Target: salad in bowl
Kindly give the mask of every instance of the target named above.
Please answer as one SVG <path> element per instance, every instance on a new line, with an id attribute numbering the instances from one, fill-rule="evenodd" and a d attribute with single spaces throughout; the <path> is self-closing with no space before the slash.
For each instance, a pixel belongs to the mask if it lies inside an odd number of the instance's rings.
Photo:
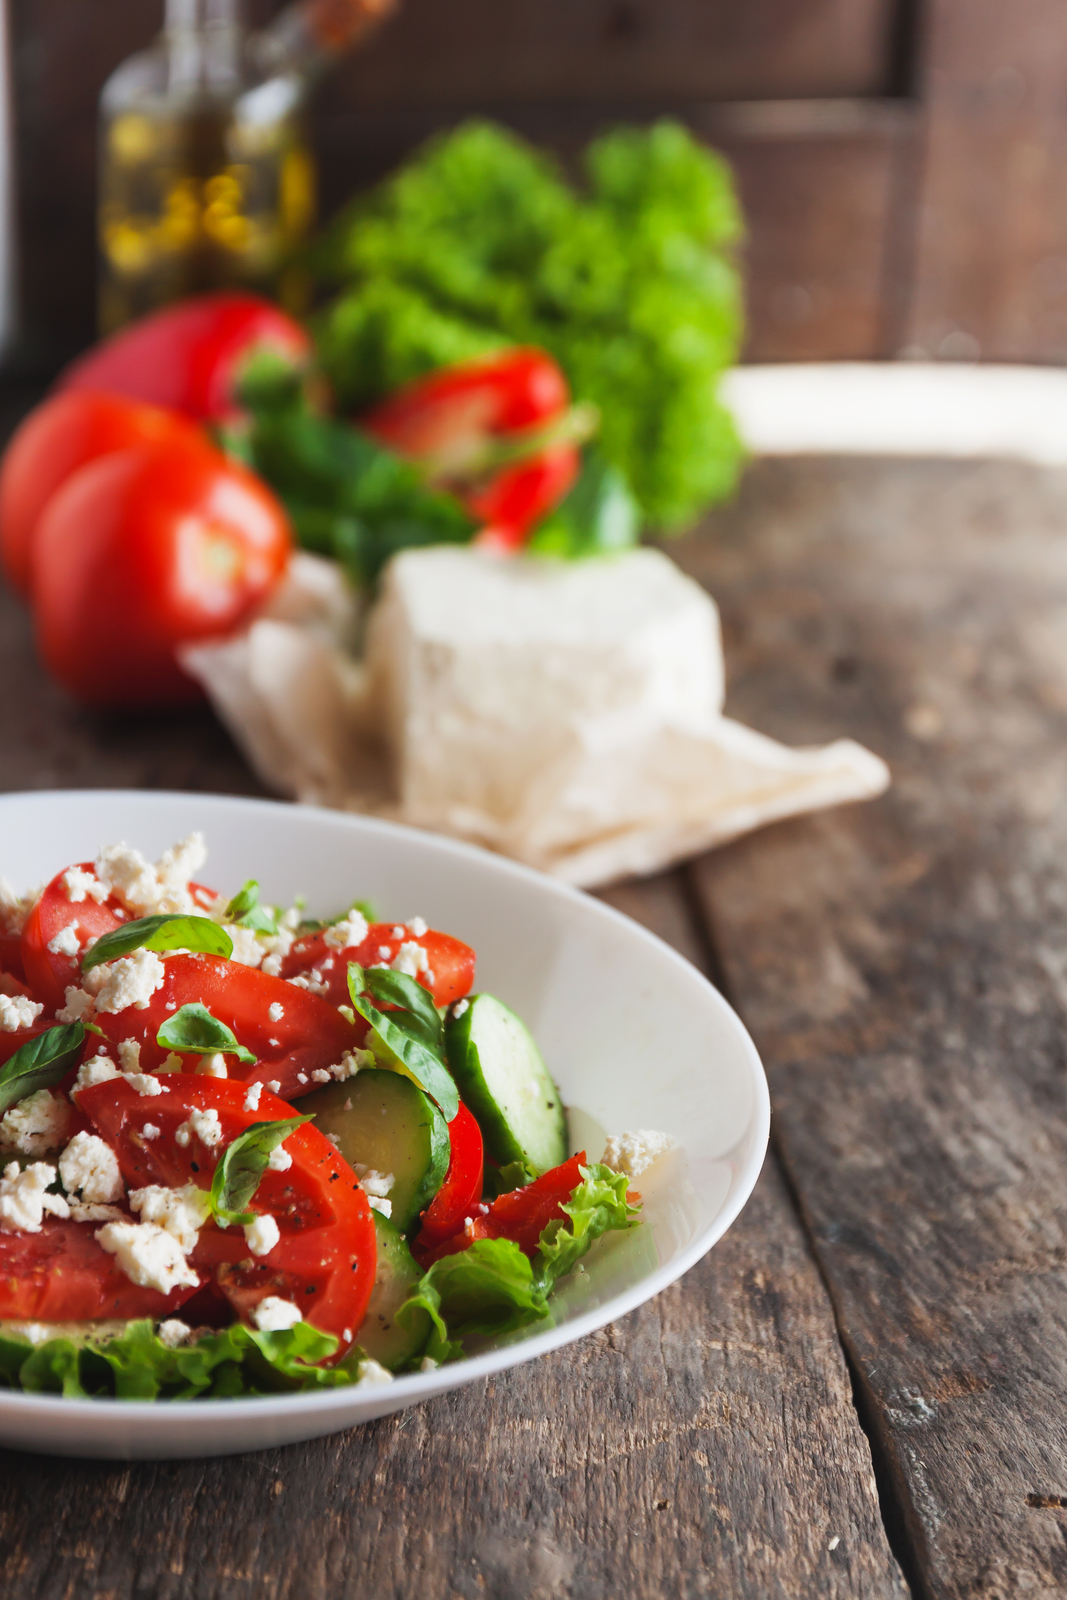
<path id="1" fill-rule="evenodd" d="M 598 1236 L 640 1226 L 640 1197 L 632 1184 L 673 1142 L 649 1130 L 611 1137 L 599 1162 L 569 1151 L 566 1108 L 529 1029 L 503 1001 L 475 990 L 475 949 L 415 916 L 392 922 L 340 890 L 341 910 L 324 920 L 261 901 L 255 879 L 225 895 L 201 882 L 205 841 L 195 832 L 151 862 L 126 843 L 102 847 L 93 859 L 63 865 L 44 889 L 21 894 L 0 879 L 0 1382 L 21 1390 L 136 1400 L 219 1398 L 392 1382 L 395 1374 L 433 1371 L 491 1340 L 546 1321 L 555 1283 L 575 1271 Z"/>

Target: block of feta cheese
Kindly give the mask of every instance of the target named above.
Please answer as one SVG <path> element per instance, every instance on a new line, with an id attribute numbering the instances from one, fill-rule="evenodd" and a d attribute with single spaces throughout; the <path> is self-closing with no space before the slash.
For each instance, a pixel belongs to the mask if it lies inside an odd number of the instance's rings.
<path id="1" fill-rule="evenodd" d="M 639 549 L 577 562 L 500 557 L 468 548 L 439 546 L 401 552 L 388 566 L 366 626 L 363 659 L 354 658 L 341 598 L 326 598 L 345 582 L 340 569 L 301 555 L 289 583 L 299 589 L 315 571 L 312 599 L 275 598 L 271 610 L 234 639 L 185 650 L 182 663 L 201 681 L 264 780 L 301 800 L 387 816 L 487 846 L 584 887 L 658 868 L 778 818 L 880 793 L 889 781 L 884 762 L 848 739 L 816 749 L 790 749 L 723 716 L 723 658 L 716 607 L 710 596 L 658 550 Z"/>

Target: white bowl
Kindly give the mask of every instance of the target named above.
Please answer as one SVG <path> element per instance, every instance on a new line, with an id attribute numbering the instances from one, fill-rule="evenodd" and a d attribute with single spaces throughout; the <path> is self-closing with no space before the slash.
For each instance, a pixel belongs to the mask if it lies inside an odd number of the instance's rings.
<path id="1" fill-rule="evenodd" d="M 157 1403 L 68 1399 L 0 1390 L 0 1443 L 44 1452 L 103 1457 L 163 1458 L 235 1453 L 316 1437 L 369 1420 L 568 1344 L 639 1306 L 695 1264 L 726 1231 L 751 1193 L 764 1158 L 769 1128 L 768 1090 L 756 1050 L 732 1008 L 690 964 L 636 924 L 591 898 L 497 856 L 408 828 L 307 807 L 194 794 L 70 791 L 0 796 L 0 873 L 20 889 L 45 881 L 66 864 L 93 857 L 102 844 L 125 840 L 154 858 L 170 843 L 199 827 L 210 845 L 205 880 L 231 893 L 248 877 L 258 877 L 265 899 L 287 903 L 302 893 L 312 914 L 334 913 L 356 897 L 372 901 L 386 918 L 419 916 L 469 942 L 478 951 L 478 988 L 495 993 L 527 1020 L 570 1109 L 572 1146 L 599 1160 L 605 1131 L 660 1129 L 678 1144 L 640 1180 L 646 1222 L 629 1233 L 604 1236 L 555 1295 L 553 1325 L 499 1342 L 462 1362 L 379 1386 L 259 1398 Z"/>

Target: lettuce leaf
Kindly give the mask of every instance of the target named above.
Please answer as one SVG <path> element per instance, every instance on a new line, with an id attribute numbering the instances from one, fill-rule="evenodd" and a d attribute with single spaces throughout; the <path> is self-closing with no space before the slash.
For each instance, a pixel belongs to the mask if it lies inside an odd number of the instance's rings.
<path id="1" fill-rule="evenodd" d="M 512 1240 L 484 1239 L 475 1241 L 465 1250 L 441 1258 L 426 1271 L 412 1296 L 397 1310 L 397 1321 L 409 1328 L 416 1307 L 428 1311 L 434 1326 L 425 1353 L 439 1362 L 462 1356 L 462 1341 L 468 1337 L 502 1335 L 548 1316 L 547 1295 L 536 1279 L 529 1259 Z"/>
<path id="2" fill-rule="evenodd" d="M 571 1271 L 596 1238 L 611 1229 L 626 1230 L 639 1224 L 638 1207 L 630 1205 L 627 1200 L 628 1176 L 601 1164 L 596 1163 L 580 1168 L 583 1180 L 562 1208 L 570 1220 L 556 1219 L 548 1223 L 540 1236 L 535 1271 L 537 1281 L 547 1292 L 560 1277 Z"/>

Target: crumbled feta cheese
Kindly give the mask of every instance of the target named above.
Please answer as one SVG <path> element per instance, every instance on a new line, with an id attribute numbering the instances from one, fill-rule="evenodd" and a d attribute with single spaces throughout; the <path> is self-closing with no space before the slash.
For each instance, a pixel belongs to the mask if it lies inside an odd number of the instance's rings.
<path id="1" fill-rule="evenodd" d="M 264 957 L 264 947 L 253 930 L 238 924 L 224 923 L 223 928 L 232 940 L 233 948 L 230 959 L 240 964 L 255 968 L 259 967 Z"/>
<path id="2" fill-rule="evenodd" d="M 72 1220 L 84 1223 L 101 1223 L 115 1221 L 121 1222 L 127 1220 L 125 1212 L 119 1207 L 111 1204 L 70 1200 L 70 1216 Z"/>
<path id="3" fill-rule="evenodd" d="M 424 1356 L 420 1363 L 419 1370 L 424 1373 L 434 1371 L 438 1369 L 439 1363 L 434 1359 L 428 1356 Z"/>
<path id="4" fill-rule="evenodd" d="M 154 1070 L 158 1074 L 181 1073 L 184 1069 L 182 1055 L 172 1050 Z"/>
<path id="5" fill-rule="evenodd" d="M 392 945 L 383 944 L 378 947 L 378 952 L 379 960 L 386 963 L 392 958 Z"/>
<path id="6" fill-rule="evenodd" d="M 189 877 L 203 865 L 207 855 L 201 834 L 194 833 L 184 840 L 170 847 L 155 866 L 150 865 L 139 851 L 122 844 L 107 847 L 102 850 L 95 863 L 97 878 L 137 917 L 153 913 L 194 913 L 200 909 L 188 889 Z"/>
<path id="7" fill-rule="evenodd" d="M 281 951 L 271 953 L 265 956 L 260 969 L 267 975 L 276 977 L 280 975 L 284 957 Z"/>
<path id="8" fill-rule="evenodd" d="M 416 939 L 423 937 L 428 932 L 428 925 L 423 918 L 419 916 L 415 916 L 410 919 L 407 925 L 410 932 Z"/>
<path id="9" fill-rule="evenodd" d="M 140 1072 L 140 1062 L 141 1046 L 138 1041 L 131 1039 L 124 1039 L 117 1044 L 117 1053 L 122 1072 L 131 1074 Z"/>
<path id="10" fill-rule="evenodd" d="M 417 943 L 413 941 L 403 942 L 390 964 L 391 970 L 417 979 L 419 973 L 427 970 L 429 965 L 426 951 Z"/>
<path id="11" fill-rule="evenodd" d="M 178 1241 L 170 1232 L 150 1222 L 132 1223 L 110 1222 L 93 1235 L 105 1251 L 114 1255 L 120 1268 L 133 1283 L 167 1294 L 179 1286 L 198 1286 L 200 1280 L 188 1263 Z"/>
<path id="12" fill-rule="evenodd" d="M 268 1213 L 257 1215 L 253 1223 L 245 1225 L 243 1230 L 247 1246 L 253 1254 L 259 1256 L 268 1255 L 278 1243 L 280 1238 L 280 1231 L 274 1217 Z"/>
<path id="13" fill-rule="evenodd" d="M 327 1132 L 325 1135 L 328 1141 L 332 1143 L 336 1149 L 340 1150 L 340 1138 L 335 1132 Z"/>
<path id="14" fill-rule="evenodd" d="M 396 940 L 404 940 L 407 936 L 407 929 L 401 925 L 395 925 L 392 930 L 392 938 Z"/>
<path id="15" fill-rule="evenodd" d="M 268 1042 L 273 1047 L 280 1047 L 280 1040 L 275 1038 L 271 1038 Z"/>
<path id="16" fill-rule="evenodd" d="M 394 1175 L 390 1173 L 383 1174 L 374 1169 L 367 1169 L 360 1179 L 362 1186 L 367 1194 L 382 1197 L 388 1196 L 393 1188 L 395 1181 Z"/>
<path id="17" fill-rule="evenodd" d="M 124 1074 L 125 1081 L 131 1085 L 141 1097 L 157 1097 L 165 1092 L 164 1087 L 154 1075 L 141 1073 Z"/>
<path id="18" fill-rule="evenodd" d="M 95 1007 L 95 998 L 84 989 L 77 986 L 68 986 L 65 990 L 65 1006 L 56 1012 L 56 1021 L 63 1023 L 72 1023 L 90 1017 Z"/>
<path id="19" fill-rule="evenodd" d="M 293 1303 L 277 1296 L 266 1296 L 252 1311 L 252 1320 L 258 1330 L 268 1332 L 283 1331 L 293 1327 L 302 1320 L 302 1314 L 299 1308 Z"/>
<path id="20" fill-rule="evenodd" d="M 343 919 L 324 930 L 324 942 L 328 946 L 337 950 L 360 946 L 368 935 L 368 924 L 360 912 L 354 909 Z"/>
<path id="21" fill-rule="evenodd" d="M 80 942 L 77 923 L 71 922 L 60 929 L 48 943 L 46 949 L 53 954 L 77 957 L 80 951 Z"/>
<path id="22" fill-rule="evenodd" d="M 122 1075 L 111 1059 L 104 1055 L 87 1058 L 80 1066 L 71 1092 L 74 1096 L 81 1090 L 92 1087 L 99 1083 L 117 1078 Z"/>
<path id="23" fill-rule="evenodd" d="M 306 1084 L 308 1080 L 307 1075 L 301 1072 L 297 1074 L 297 1081 L 302 1084 Z"/>
<path id="24" fill-rule="evenodd" d="M 373 1358 L 367 1358 L 359 1363 L 357 1368 L 358 1380 L 358 1385 L 377 1386 L 388 1384 L 393 1381 L 393 1374 Z"/>
<path id="25" fill-rule="evenodd" d="M 276 1095 L 280 1095 L 281 1084 L 280 1080 L 269 1080 L 266 1086 L 270 1092 Z"/>
<path id="26" fill-rule="evenodd" d="M 466 1012 L 469 1007 L 469 1002 L 465 997 L 456 1002 L 452 1008 L 452 1016 L 456 1019 L 460 1018 Z"/>
<path id="27" fill-rule="evenodd" d="M 64 1189 L 69 1196 L 79 1192 L 82 1202 L 93 1204 L 109 1204 L 118 1201 L 124 1193 L 124 1185 L 116 1156 L 111 1147 L 95 1134 L 82 1131 L 76 1133 L 59 1157 L 59 1173 Z"/>
<path id="28" fill-rule="evenodd" d="M 61 882 L 67 898 L 72 903 L 83 903 L 89 896 L 98 904 L 107 899 L 109 891 L 107 885 L 101 882 L 94 873 L 85 871 L 75 865 L 64 872 Z"/>
<path id="29" fill-rule="evenodd" d="M 172 845 L 163 853 L 155 868 L 157 878 L 164 894 L 179 896 L 184 894 L 191 878 L 205 865 L 208 854 L 202 832 L 194 831 L 183 840 Z"/>
<path id="30" fill-rule="evenodd" d="M 392 1202 L 388 1199 L 375 1196 L 368 1196 L 368 1204 L 371 1209 L 377 1211 L 387 1219 L 391 1218 L 392 1208 Z"/>
<path id="31" fill-rule="evenodd" d="M 45 1192 L 56 1179 L 56 1167 L 36 1161 L 21 1171 L 17 1162 L 11 1162 L 5 1167 L 0 1183 L 0 1232 L 40 1232 L 45 1212 L 63 1218 L 69 1217 L 69 1207 L 63 1197 Z"/>
<path id="32" fill-rule="evenodd" d="M 360 1071 L 375 1066 L 375 1059 L 371 1051 L 356 1048 L 343 1053 L 341 1060 L 329 1069 L 331 1076 L 338 1081 L 344 1081 L 354 1076 Z"/>
<path id="33" fill-rule="evenodd" d="M 40 889 L 19 894 L 5 878 L 0 877 L 0 929 L 9 935 L 17 935 L 22 933 L 25 921 L 40 895 Z"/>
<path id="34" fill-rule="evenodd" d="M 96 1006 L 99 1013 L 117 1013 L 131 1007 L 146 1009 L 154 993 L 163 986 L 165 975 L 164 963 L 156 952 L 141 947 L 129 956 L 108 964 L 106 980 L 97 995 Z"/>
<path id="35" fill-rule="evenodd" d="M 291 985 L 302 989 L 314 995 L 321 996 L 328 993 L 329 984 L 312 968 L 308 972 L 299 973 L 285 980 Z"/>
<path id="36" fill-rule="evenodd" d="M 196 1068 L 196 1074 L 224 1079 L 228 1077 L 224 1055 L 218 1051 L 201 1057 Z"/>
<path id="37" fill-rule="evenodd" d="M 270 1020 L 275 1023 L 283 1019 L 284 1013 L 284 1009 L 280 1002 L 275 1001 L 271 1003 L 268 1009 L 268 1015 Z"/>
<path id="38" fill-rule="evenodd" d="M 244 1101 L 244 1110 L 253 1112 L 258 1109 L 263 1087 L 262 1083 L 256 1082 L 248 1086 Z"/>
<path id="39" fill-rule="evenodd" d="M 16 1032 L 29 1027 L 43 1011 L 43 1005 L 22 994 L 12 995 L 0 994 L 0 1032 Z"/>
<path id="40" fill-rule="evenodd" d="M 9 1109 L 0 1121 L 0 1143 L 29 1155 L 39 1155 L 63 1145 L 73 1113 L 68 1100 L 62 1096 L 54 1096 L 49 1089 L 41 1089 L 23 1099 Z"/>
<path id="41" fill-rule="evenodd" d="M 199 1231 L 210 1215 L 210 1204 L 207 1192 L 189 1182 L 179 1188 L 151 1185 L 131 1191 L 128 1198 L 131 1210 L 139 1214 L 143 1223 L 152 1223 L 164 1229 L 177 1240 L 183 1252 L 187 1254 L 195 1248 Z"/>
<path id="42" fill-rule="evenodd" d="M 323 1069 L 314 1069 L 311 1074 L 312 1081 L 318 1083 L 327 1083 L 331 1081 L 331 1075 L 330 1071 Z"/>
<path id="43" fill-rule="evenodd" d="M 192 1336 L 193 1331 L 191 1327 L 179 1318 L 170 1318 L 162 1322 L 157 1329 L 157 1335 L 162 1343 L 169 1348 L 176 1348 L 187 1342 Z"/>
<path id="44" fill-rule="evenodd" d="M 349 1343 L 353 1340 L 354 1336 L 353 1330 L 346 1328 L 342 1332 L 342 1337 L 345 1342 Z"/>
<path id="45" fill-rule="evenodd" d="M 277 1171 L 286 1171 L 292 1166 L 292 1156 L 282 1145 L 278 1145 L 270 1154 L 267 1162 L 268 1170 Z"/>
<path id="46" fill-rule="evenodd" d="M 110 970 L 108 963 L 101 963 L 82 973 L 81 987 L 95 999 L 108 980 Z"/>
<path id="47" fill-rule="evenodd" d="M 159 1126 L 147 1121 L 142 1127 L 141 1132 L 141 1138 L 146 1142 L 152 1142 L 160 1136 L 161 1130 Z"/>
<path id="48" fill-rule="evenodd" d="M 609 1137 L 601 1162 L 616 1172 L 624 1173 L 631 1178 L 636 1178 L 648 1168 L 661 1155 L 674 1146 L 675 1140 L 668 1135 L 651 1130 L 640 1130 Z"/>
<path id="49" fill-rule="evenodd" d="M 199 1108 L 194 1108 L 186 1121 L 179 1126 L 175 1134 L 175 1141 L 183 1148 L 188 1146 L 192 1137 L 196 1135 L 207 1148 L 214 1148 L 222 1140 L 222 1131 L 218 1113 L 214 1108 L 205 1111 Z"/>

